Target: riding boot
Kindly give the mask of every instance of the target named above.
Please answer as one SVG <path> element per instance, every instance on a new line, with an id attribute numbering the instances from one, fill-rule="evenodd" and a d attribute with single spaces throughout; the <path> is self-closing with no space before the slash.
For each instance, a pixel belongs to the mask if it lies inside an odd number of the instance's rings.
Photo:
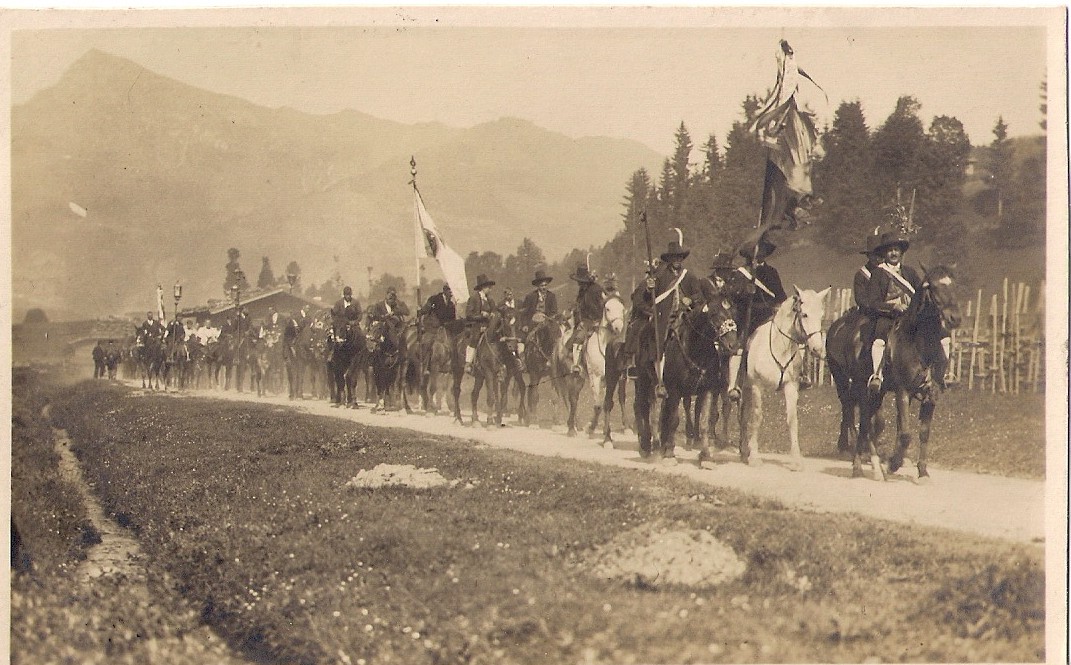
<path id="1" fill-rule="evenodd" d="M 876 392 L 880 390 L 883 378 L 882 372 L 883 372 L 884 355 L 886 344 L 885 340 L 877 339 L 873 343 L 871 349 L 871 353 L 874 370 L 868 381 L 868 386 L 870 390 Z"/>
<path id="2" fill-rule="evenodd" d="M 656 397 L 660 399 L 664 399 L 667 397 L 667 393 L 663 383 L 664 357 L 655 361 L 656 381 Z"/>
<path id="3" fill-rule="evenodd" d="M 947 383 L 954 382 L 956 379 L 952 370 L 951 355 L 951 338 L 946 336 L 940 340 L 943 353 L 943 357 L 939 363 L 938 372 L 939 377 L 938 382 L 943 391 L 946 387 Z"/>
<path id="4" fill-rule="evenodd" d="M 625 370 L 626 377 L 633 380 L 637 378 L 638 373 L 635 364 L 635 357 L 634 353 L 627 351 L 622 351 L 622 366 Z"/>
<path id="5" fill-rule="evenodd" d="M 573 374 L 577 374 L 581 372 L 581 357 L 582 345 L 578 344 L 574 344 L 571 348 L 572 362 L 573 362 L 571 370 Z"/>
<path id="6" fill-rule="evenodd" d="M 731 401 L 738 402 L 741 397 L 741 392 L 738 383 L 738 377 L 743 355 L 739 352 L 729 357 L 728 374 L 728 396 Z"/>
<path id="7" fill-rule="evenodd" d="M 473 375 L 473 363 L 475 355 L 475 348 L 470 346 L 466 346 L 465 355 L 465 372 L 470 375 Z"/>

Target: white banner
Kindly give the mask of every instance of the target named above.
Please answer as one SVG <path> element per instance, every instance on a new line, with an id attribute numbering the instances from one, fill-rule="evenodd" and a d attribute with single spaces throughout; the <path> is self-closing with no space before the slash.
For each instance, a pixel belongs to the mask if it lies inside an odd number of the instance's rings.
<path id="1" fill-rule="evenodd" d="M 415 205 L 418 237 L 417 244 L 419 248 L 417 256 L 430 256 L 435 258 L 444 276 L 445 282 L 451 286 L 455 300 L 460 304 L 465 303 L 469 296 L 469 289 L 465 269 L 464 261 L 460 255 L 446 244 L 434 221 L 426 209 L 418 191 L 414 187 Z"/>

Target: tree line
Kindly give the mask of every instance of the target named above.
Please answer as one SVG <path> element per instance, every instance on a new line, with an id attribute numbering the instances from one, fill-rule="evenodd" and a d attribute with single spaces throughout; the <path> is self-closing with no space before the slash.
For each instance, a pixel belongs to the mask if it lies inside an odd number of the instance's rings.
<path id="1" fill-rule="evenodd" d="M 908 211 L 919 232 L 913 242 L 930 247 L 938 260 L 962 261 L 977 243 L 999 247 L 1043 245 L 1045 229 L 1046 168 L 1045 125 L 1042 118 L 1039 136 L 1011 140 L 1003 117 L 996 118 L 989 144 L 974 148 L 961 122 L 953 116 L 936 115 L 925 125 L 917 98 L 904 94 L 888 117 L 872 130 L 859 100 L 841 102 L 830 124 L 820 131 L 820 149 L 811 168 L 815 201 L 799 215 L 805 225 L 795 233 L 840 255 L 861 251 L 867 234 L 879 226 L 888 227 L 896 209 Z M 702 272 L 718 251 L 734 251 L 759 221 L 766 150 L 749 126 L 762 105 L 759 97 L 751 94 L 742 101 L 740 118 L 733 122 L 722 145 L 713 132 L 697 150 L 684 122 L 675 130 L 675 149 L 656 176 L 639 167 L 625 184 L 618 232 L 601 247 L 577 248 L 551 264 L 532 238 L 525 237 L 514 253 L 505 256 L 493 251 L 471 252 L 464 258 L 469 282 L 484 273 L 496 281 L 496 293 L 510 287 L 519 300 L 531 288 L 530 279 L 539 268 L 556 279 L 551 287 L 562 288 L 578 264 L 587 263 L 602 276 L 615 271 L 623 291 L 641 279 L 648 253 L 659 256 L 678 227 L 692 253 L 689 263 Z M 296 275 L 298 293 L 332 302 L 343 287 L 337 256 L 333 273 L 322 285 L 301 285 L 301 268 L 292 260 L 286 273 Z M 410 298 L 405 278 L 385 273 L 376 278 L 369 274 L 370 300 L 382 298 L 390 286 Z M 288 285 L 286 275 L 275 277 L 265 256 L 257 285 Z M 237 266 L 238 250 L 230 249 L 224 290 L 229 294 Z M 420 279 L 423 300 L 442 289 L 442 280 Z M 1039 110 L 1044 119 L 1046 87 L 1041 83 Z"/>

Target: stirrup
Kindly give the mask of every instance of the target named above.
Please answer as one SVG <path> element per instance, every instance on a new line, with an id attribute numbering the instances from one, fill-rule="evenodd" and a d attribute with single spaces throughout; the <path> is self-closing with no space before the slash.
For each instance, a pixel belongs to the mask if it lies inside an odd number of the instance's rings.
<path id="1" fill-rule="evenodd" d="M 739 388 L 734 386 L 726 393 L 731 402 L 739 402 L 741 398 L 741 392 Z"/>
<path id="2" fill-rule="evenodd" d="M 576 374 L 577 374 L 581 373 L 582 367 L 578 364 L 574 364 L 571 369 L 571 373 Z"/>
<path id="3" fill-rule="evenodd" d="M 465 367 L 464 369 L 465 373 L 471 376 L 474 374 L 473 367 L 473 363 L 469 362 L 465 362 Z"/>
<path id="4" fill-rule="evenodd" d="M 868 388 L 873 391 L 877 391 L 881 389 L 882 383 L 882 376 L 878 373 L 873 373 L 868 380 Z"/>
<path id="5" fill-rule="evenodd" d="M 634 380 L 638 378 L 638 370 L 636 366 L 628 366 L 625 372 L 626 378 L 630 380 Z"/>

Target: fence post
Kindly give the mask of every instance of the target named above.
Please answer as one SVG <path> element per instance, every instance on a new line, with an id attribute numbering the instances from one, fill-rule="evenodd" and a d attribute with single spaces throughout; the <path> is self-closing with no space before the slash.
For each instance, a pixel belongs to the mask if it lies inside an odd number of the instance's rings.
<path id="1" fill-rule="evenodd" d="M 973 330 L 969 369 L 968 390 L 973 389 L 976 367 L 976 363 L 978 347 L 979 326 L 981 317 L 981 289 L 978 289 L 977 302 L 974 313 Z"/>

